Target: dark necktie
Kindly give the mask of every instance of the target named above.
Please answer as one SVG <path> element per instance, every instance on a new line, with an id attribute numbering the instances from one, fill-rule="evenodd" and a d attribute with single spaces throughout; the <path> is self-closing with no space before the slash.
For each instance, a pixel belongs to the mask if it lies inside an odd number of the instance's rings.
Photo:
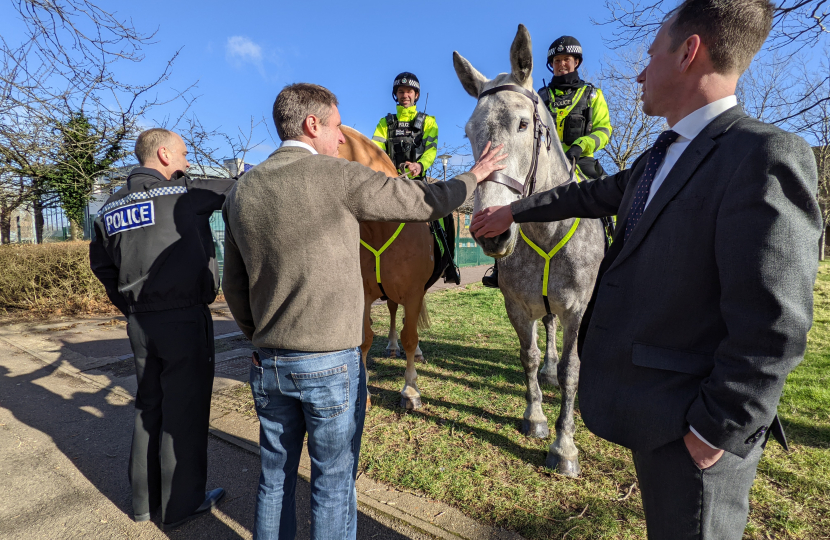
<path id="1" fill-rule="evenodd" d="M 678 138 L 679 134 L 670 130 L 661 133 L 654 144 L 650 152 L 646 166 L 637 186 L 633 201 L 627 217 L 627 223 L 624 238 L 626 242 L 639 221 L 643 213 L 657 171 L 660 165 L 663 161 L 667 152 L 668 147 Z"/>

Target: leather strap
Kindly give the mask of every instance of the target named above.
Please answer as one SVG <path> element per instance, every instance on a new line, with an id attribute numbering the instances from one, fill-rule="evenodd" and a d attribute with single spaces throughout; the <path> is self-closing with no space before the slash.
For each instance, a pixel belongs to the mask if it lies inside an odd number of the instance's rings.
<path id="1" fill-rule="evenodd" d="M 538 104 L 538 98 L 537 94 L 517 85 L 508 84 L 494 87 L 484 91 L 478 97 L 479 100 L 485 96 L 502 91 L 511 91 L 523 94 L 534 102 L 534 105 Z"/>
<path id="2" fill-rule="evenodd" d="M 495 171 L 483 180 L 488 181 L 504 185 L 520 194 L 523 194 L 525 186 L 516 180 L 500 171 Z"/>

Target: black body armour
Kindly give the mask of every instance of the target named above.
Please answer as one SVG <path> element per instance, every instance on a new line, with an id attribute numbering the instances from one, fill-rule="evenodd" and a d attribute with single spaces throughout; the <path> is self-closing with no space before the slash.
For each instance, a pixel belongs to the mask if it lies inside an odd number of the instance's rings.
<path id="1" fill-rule="evenodd" d="M 578 101 L 571 110 L 564 121 L 562 135 L 563 143 L 570 146 L 579 138 L 590 134 L 593 130 L 592 117 L 593 113 L 591 103 L 596 94 L 596 90 L 590 83 L 586 83 L 583 91 Z M 555 96 L 553 102 L 550 101 L 550 93 L 547 86 L 538 91 L 549 110 L 553 109 L 552 114 L 556 115 L 556 110 L 570 107 L 580 87 L 560 96 Z"/>
<path id="2" fill-rule="evenodd" d="M 415 162 L 425 153 L 424 126 L 427 115 L 419 111 L 412 121 L 400 121 L 396 115 L 390 114 L 386 115 L 387 133 L 386 151 L 397 169 L 406 162 Z"/>

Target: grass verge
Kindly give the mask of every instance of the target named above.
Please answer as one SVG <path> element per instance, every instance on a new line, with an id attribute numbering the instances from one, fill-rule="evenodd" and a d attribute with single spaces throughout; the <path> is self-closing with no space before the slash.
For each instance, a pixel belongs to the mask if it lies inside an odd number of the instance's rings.
<path id="1" fill-rule="evenodd" d="M 577 416 L 576 445 L 580 448 L 581 478 L 564 478 L 543 467 L 550 440 L 529 439 L 518 433 L 525 405 L 523 376 L 519 360 L 517 338 L 507 319 L 500 292 L 474 286 L 429 295 L 432 328 L 421 335 L 421 345 L 429 364 L 417 366 L 424 408 L 414 412 L 398 408 L 405 360 L 384 358 L 388 317 L 385 305 L 373 308 L 374 329 L 378 336 L 369 355 L 375 359 L 369 370 L 373 407 L 366 417 L 360 468 L 374 479 L 404 489 L 415 490 L 459 508 L 469 516 L 494 526 L 512 529 L 529 539 L 645 539 L 645 523 L 630 452 L 592 435 Z M 751 492 L 751 512 L 744 538 L 753 540 L 830 538 L 830 363 L 830 262 L 822 264 L 815 290 L 815 319 L 804 362 L 790 375 L 778 410 L 792 444 L 787 454 L 774 441 L 768 445 Z M 552 429 L 559 407 L 559 391 L 546 386 L 543 407 Z M 253 415 L 249 390 L 241 386 L 236 394 L 241 409 Z M 544 350 L 544 332 L 540 332 L 540 348 Z"/>

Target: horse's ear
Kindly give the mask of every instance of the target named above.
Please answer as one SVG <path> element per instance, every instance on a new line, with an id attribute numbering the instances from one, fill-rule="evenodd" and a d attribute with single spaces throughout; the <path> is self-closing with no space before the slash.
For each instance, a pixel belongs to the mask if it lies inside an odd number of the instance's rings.
<path id="1" fill-rule="evenodd" d="M 453 64 L 458 77 L 464 89 L 474 98 L 478 98 L 482 88 L 488 80 L 478 71 L 463 57 L 456 51 L 453 52 Z"/>
<path id="2" fill-rule="evenodd" d="M 533 67 L 532 48 L 530 33 L 524 25 L 520 24 L 510 50 L 510 58 L 512 70 L 512 75 L 515 81 L 521 85 L 526 86 L 526 81 L 532 86 L 531 76 Z"/>

